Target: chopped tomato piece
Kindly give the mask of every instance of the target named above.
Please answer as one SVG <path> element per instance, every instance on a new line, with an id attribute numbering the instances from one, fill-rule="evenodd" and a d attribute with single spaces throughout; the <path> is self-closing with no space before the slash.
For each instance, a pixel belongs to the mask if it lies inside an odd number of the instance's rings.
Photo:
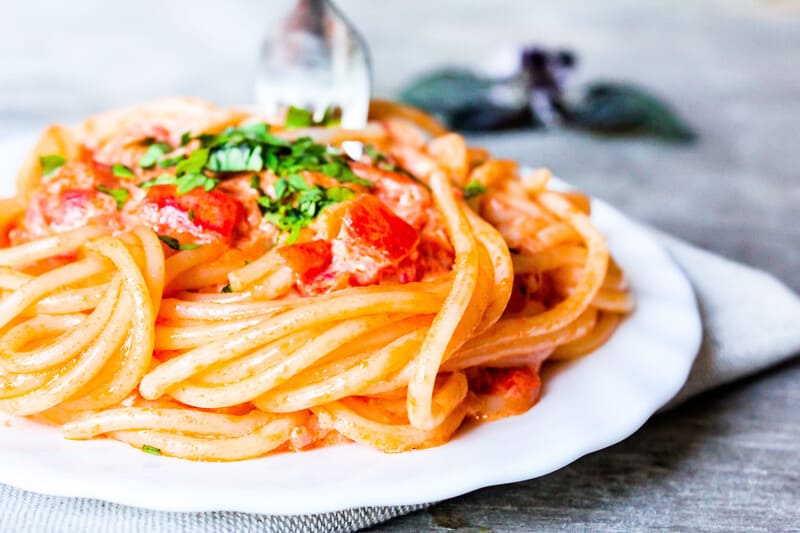
<path id="1" fill-rule="evenodd" d="M 374 167 L 363 163 L 350 163 L 351 168 L 356 175 L 364 179 L 368 179 L 375 183 L 374 193 L 377 198 L 392 210 L 396 214 L 419 231 L 425 224 L 428 218 L 427 211 L 432 205 L 430 192 L 423 186 L 401 173 Z"/>
<path id="2" fill-rule="evenodd" d="M 350 204 L 345 212 L 338 238 L 359 251 L 364 255 L 377 256 L 392 264 L 397 264 L 414 250 L 419 240 L 419 235 L 417 231 L 374 196 L 365 194 L 359 196 Z"/>
<path id="3" fill-rule="evenodd" d="M 297 273 L 302 282 L 306 282 L 322 272 L 330 263 L 332 258 L 331 247 L 329 242 L 322 240 L 315 240 L 307 242 L 294 244 L 281 247 L 277 249 L 277 253 L 284 259 L 292 270 Z"/>
<path id="4" fill-rule="evenodd" d="M 174 231 L 197 235 L 198 233 L 213 232 L 230 242 L 236 229 L 243 220 L 245 215 L 244 208 L 238 200 L 220 191 L 215 190 L 208 192 L 198 187 L 185 194 L 178 195 L 174 186 L 169 185 L 150 187 L 143 206 L 143 212 L 152 224 L 156 226 L 156 230 L 172 233 Z"/>

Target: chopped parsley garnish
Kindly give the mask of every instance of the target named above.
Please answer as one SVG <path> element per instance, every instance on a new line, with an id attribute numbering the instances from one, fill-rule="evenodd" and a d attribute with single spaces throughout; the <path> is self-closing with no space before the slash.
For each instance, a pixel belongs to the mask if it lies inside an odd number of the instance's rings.
<path id="1" fill-rule="evenodd" d="M 291 129 L 309 126 L 313 125 L 313 114 L 309 111 L 305 109 L 293 106 L 290 106 L 287 112 L 285 122 L 285 129 Z"/>
<path id="2" fill-rule="evenodd" d="M 278 178 L 274 186 L 274 197 L 269 196 L 262 188 L 257 174 L 251 178 L 250 185 L 259 195 L 258 203 L 265 218 L 279 229 L 289 232 L 288 242 L 295 242 L 301 229 L 309 225 L 325 207 L 348 199 L 356 193 L 352 189 L 340 186 L 326 188 L 321 186 L 308 184 L 301 174 L 307 171 L 321 173 L 342 183 L 350 183 L 373 188 L 373 182 L 359 177 L 350 169 L 348 158 L 339 151 L 314 142 L 309 136 L 291 141 L 272 135 L 267 124 L 257 123 L 235 128 L 231 127 L 218 134 L 200 134 L 194 136 L 188 132 L 182 135 L 180 143 L 184 146 L 195 140 L 199 142 L 199 147 L 187 155 L 161 159 L 171 148 L 164 143 L 151 144 L 139 165 L 149 169 L 157 164 L 162 167 L 175 166 L 175 175 L 166 174 L 141 182 L 139 186 L 145 189 L 159 185 L 176 185 L 178 194 L 184 194 L 198 187 L 211 192 L 228 173 L 272 171 Z M 176 249 L 185 249 L 174 239 L 160 236 L 167 245 Z"/>
<path id="3" fill-rule="evenodd" d="M 150 145 L 145 153 L 139 161 L 139 166 L 144 169 L 151 168 L 157 163 L 160 158 L 170 151 L 170 146 L 165 143 L 155 143 Z"/>
<path id="4" fill-rule="evenodd" d="M 201 187 L 207 191 L 213 190 L 220 181 L 207 175 L 203 171 L 208 161 L 209 155 L 209 149 L 203 148 L 192 152 L 189 156 L 176 161 L 176 175 L 165 174 L 138 184 L 142 188 L 149 188 L 158 185 L 176 185 L 178 195 L 186 194 L 197 187 Z"/>
<path id="5" fill-rule="evenodd" d="M 153 446 L 147 445 L 143 445 L 142 447 L 142 451 L 149 454 L 154 455 L 161 455 L 161 449 L 158 448 Z"/>
<path id="6" fill-rule="evenodd" d="M 176 173 L 179 175 L 184 174 L 199 173 L 204 169 L 209 158 L 209 149 L 205 148 L 201 148 L 190 153 L 188 157 L 180 161 L 176 166 Z"/>
<path id="7" fill-rule="evenodd" d="M 471 198 L 483 193 L 487 190 L 485 186 L 479 182 L 474 180 L 466 184 L 462 189 L 464 198 L 467 199 Z"/>
<path id="8" fill-rule="evenodd" d="M 337 187 L 325 188 L 318 185 L 310 185 L 298 174 L 293 174 L 286 178 L 281 178 L 274 184 L 275 198 L 266 195 L 259 197 L 258 202 L 265 219 L 281 230 L 290 232 L 286 242 L 290 244 L 296 241 L 301 230 L 312 222 L 322 210 L 331 205 L 347 200 L 355 195 L 354 191 L 346 187 Z"/>
<path id="9" fill-rule="evenodd" d="M 157 165 L 162 168 L 168 168 L 176 165 L 183 160 L 186 159 L 186 155 L 182 154 L 171 158 L 162 159 Z"/>
<path id="10" fill-rule="evenodd" d="M 386 156 L 378 151 L 371 145 L 364 145 L 364 152 L 372 161 L 376 165 L 387 160 Z"/>
<path id="11" fill-rule="evenodd" d="M 191 173 L 176 177 L 178 195 L 186 194 L 197 187 L 202 187 L 207 192 L 209 192 L 215 188 L 219 182 L 217 179 L 211 178 L 204 174 L 200 173 Z"/>
<path id="12" fill-rule="evenodd" d="M 335 113 L 331 106 L 327 107 L 321 120 L 315 121 L 313 117 L 313 113 L 305 109 L 293 106 L 290 106 L 287 113 L 284 127 L 288 130 L 302 127 L 321 126 L 326 127 L 340 124 L 341 120 Z"/>
<path id="13" fill-rule="evenodd" d="M 197 139 L 201 146 L 189 154 L 162 159 L 171 149 L 166 143 L 152 143 L 138 165 L 143 168 L 152 168 L 157 164 L 163 168 L 175 166 L 175 175 L 164 175 L 142 182 L 139 187 L 147 188 L 159 185 L 177 185 L 177 194 L 184 194 L 199 186 L 208 191 L 213 190 L 224 176 L 217 175 L 226 173 L 271 171 L 281 178 L 299 174 L 304 171 L 312 171 L 322 173 L 343 183 L 354 183 L 367 187 L 375 185 L 370 181 L 360 178 L 351 171 L 345 156 L 305 137 L 292 141 L 280 138 L 270 134 L 268 124 L 258 123 L 234 128 L 228 128 L 219 134 L 202 134 L 194 136 L 187 132 L 180 137 L 183 146 Z M 259 195 L 266 196 L 259 187 Z"/>
<path id="14" fill-rule="evenodd" d="M 373 182 L 358 177 L 350 170 L 347 157 L 315 142 L 310 138 L 304 137 L 291 141 L 277 137 L 269 133 L 268 125 L 261 123 L 234 128 L 228 128 L 218 135 L 202 134 L 191 138 L 200 141 L 201 149 L 208 149 L 208 156 L 205 168 L 210 171 L 222 173 L 231 172 L 258 172 L 269 169 L 280 178 L 306 171 L 318 172 L 334 178 L 341 183 L 354 183 L 367 187 L 373 187 Z"/>
<path id="15" fill-rule="evenodd" d="M 232 293 L 233 291 L 233 290 L 230 284 L 226 284 L 220 291 L 222 293 Z"/>
<path id="16" fill-rule="evenodd" d="M 108 187 L 102 185 L 98 185 L 94 188 L 99 192 L 110 195 L 116 202 L 118 211 L 122 209 L 129 196 L 129 190 L 122 188 L 116 188 L 112 189 Z"/>
<path id="17" fill-rule="evenodd" d="M 48 179 L 54 176 L 61 167 L 65 164 L 66 160 L 63 156 L 55 154 L 45 155 L 39 157 L 39 160 L 42 171 L 42 178 Z"/>
<path id="18" fill-rule="evenodd" d="M 136 177 L 132 170 L 126 166 L 121 164 L 115 164 L 112 168 L 112 174 L 116 177 L 127 179 L 135 179 Z"/>
<path id="19" fill-rule="evenodd" d="M 195 218 L 195 214 L 194 209 L 189 209 L 188 214 L 189 220 L 193 222 L 194 222 Z"/>
<path id="20" fill-rule="evenodd" d="M 177 179 L 176 176 L 165 174 L 149 180 L 139 183 L 139 187 L 145 189 L 155 186 L 160 185 L 173 185 L 177 183 Z"/>
<path id="21" fill-rule="evenodd" d="M 262 154 L 262 147 L 258 145 L 252 148 L 246 145 L 239 145 L 221 149 L 216 149 L 208 162 L 209 169 L 219 172 L 236 171 L 259 171 L 263 169 L 264 165 Z"/>
<path id="22" fill-rule="evenodd" d="M 252 175 L 250 183 L 250 187 L 256 191 L 260 196 L 266 196 L 267 194 L 261 186 L 260 181 L 260 177 L 257 175 Z"/>
<path id="23" fill-rule="evenodd" d="M 175 250 L 190 250 L 198 248 L 202 245 L 201 244 L 193 243 L 180 243 L 176 238 L 165 235 L 158 234 L 158 238 L 165 244 L 169 247 Z"/>

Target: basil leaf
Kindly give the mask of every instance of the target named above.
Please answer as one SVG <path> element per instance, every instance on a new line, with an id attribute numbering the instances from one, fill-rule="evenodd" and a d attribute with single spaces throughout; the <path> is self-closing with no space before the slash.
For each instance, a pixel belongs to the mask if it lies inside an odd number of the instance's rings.
<path id="1" fill-rule="evenodd" d="M 147 445 L 143 445 L 142 447 L 142 451 L 149 454 L 154 455 L 161 455 L 161 449 L 158 448 L 153 446 Z"/>
<path id="2" fill-rule="evenodd" d="M 181 195 L 185 194 L 197 187 L 206 187 L 206 183 L 210 178 L 201 173 L 192 173 L 181 176 L 177 180 L 177 193 Z"/>
<path id="3" fill-rule="evenodd" d="M 183 154 L 174 157 L 161 160 L 158 164 L 159 167 L 164 168 L 168 168 L 176 165 L 182 161 L 186 159 L 187 156 Z"/>
<path id="4" fill-rule="evenodd" d="M 165 143 L 155 143 L 150 145 L 145 153 L 139 161 L 139 166 L 145 169 L 153 167 L 157 163 L 160 158 L 170 151 L 169 145 Z"/>
<path id="5" fill-rule="evenodd" d="M 386 156 L 379 152 L 371 145 L 367 144 L 368 145 L 364 145 L 364 153 L 371 159 L 374 164 L 387 160 Z"/>
<path id="6" fill-rule="evenodd" d="M 257 175 L 252 175 L 250 183 L 250 187 L 256 191 L 260 196 L 266 196 L 266 193 L 262 187 L 261 188 L 260 177 Z"/>
<path id="7" fill-rule="evenodd" d="M 175 250 L 190 250 L 198 248 L 202 246 L 202 244 L 196 243 L 180 243 L 176 238 L 165 235 L 158 234 L 158 238 L 163 242 L 169 247 Z"/>
<path id="8" fill-rule="evenodd" d="M 190 153 L 187 158 L 179 162 L 176 167 L 176 172 L 178 175 L 200 173 L 204 168 L 208 160 L 210 152 L 208 148 L 201 148 Z"/>
<path id="9" fill-rule="evenodd" d="M 302 176 L 298 174 L 293 174 L 288 177 L 288 183 L 293 189 L 298 190 L 304 190 L 310 188 Z"/>
<path id="10" fill-rule="evenodd" d="M 135 179 L 137 176 L 133 173 L 131 169 L 124 165 L 120 164 L 115 164 L 112 168 L 112 174 L 116 177 L 127 179 Z"/>
<path id="11" fill-rule="evenodd" d="M 290 106 L 286 114 L 285 127 L 287 130 L 310 126 L 313 125 L 313 116 L 311 112 L 305 109 L 292 106 Z"/>
<path id="12" fill-rule="evenodd" d="M 262 147 L 260 145 L 250 148 L 246 145 L 238 145 L 234 146 L 218 148 L 213 150 L 208 162 L 208 169 L 217 172 L 234 172 L 253 171 L 257 172 L 263 169 Z"/>
<path id="13" fill-rule="evenodd" d="M 466 184 L 462 189 L 464 198 L 467 199 L 471 198 L 483 193 L 487 191 L 486 187 L 479 182 L 474 180 Z"/>
<path id="14" fill-rule="evenodd" d="M 177 183 L 177 179 L 174 175 L 165 174 L 149 180 L 139 183 L 139 187 L 143 189 L 147 189 L 154 186 L 163 185 L 173 185 Z"/>
<path id="15" fill-rule="evenodd" d="M 98 185 L 94 188 L 99 192 L 110 195 L 116 202 L 118 211 L 122 209 L 129 196 L 129 190 L 122 188 L 116 188 L 112 189 L 102 185 Z"/>
<path id="16" fill-rule="evenodd" d="M 44 155 L 39 157 L 39 160 L 42 172 L 42 179 L 48 179 L 54 176 L 57 172 L 66 162 L 65 158 L 56 154 L 52 154 L 50 155 Z"/>
<path id="17" fill-rule="evenodd" d="M 175 250 L 180 250 L 180 244 L 178 239 L 165 235 L 158 234 L 158 238 L 165 244 L 169 247 Z"/>
<path id="18" fill-rule="evenodd" d="M 351 189 L 344 187 L 333 187 L 325 190 L 326 198 L 329 202 L 338 203 L 352 198 L 356 194 Z"/>
<path id="19" fill-rule="evenodd" d="M 590 85 L 581 99 L 575 106 L 570 115 L 570 124 L 579 127 L 598 132 L 616 134 L 650 134 L 669 141 L 684 143 L 689 143 L 695 140 L 697 135 L 686 121 L 668 104 L 656 95 L 641 87 L 624 83 L 604 82 Z"/>

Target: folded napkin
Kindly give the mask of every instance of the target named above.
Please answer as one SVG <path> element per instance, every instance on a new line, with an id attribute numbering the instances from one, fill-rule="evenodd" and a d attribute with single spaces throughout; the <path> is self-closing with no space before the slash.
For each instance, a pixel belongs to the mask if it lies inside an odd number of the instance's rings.
<path id="1" fill-rule="evenodd" d="M 700 392 L 761 370 L 800 353 L 800 299 L 782 283 L 768 274 L 721 258 L 663 234 L 657 234 L 659 238 L 692 282 L 702 314 L 704 339 L 700 352 L 685 386 L 665 408 L 669 408 Z M 431 505 L 361 508 L 315 515 L 295 516 L 252 515 L 238 512 L 174 513 L 152 511 L 92 500 L 45 496 L 0 485 L 0 531 L 48 533 L 82 531 L 127 532 L 225 532 L 256 531 L 289 533 L 346 532 L 355 531 Z"/>

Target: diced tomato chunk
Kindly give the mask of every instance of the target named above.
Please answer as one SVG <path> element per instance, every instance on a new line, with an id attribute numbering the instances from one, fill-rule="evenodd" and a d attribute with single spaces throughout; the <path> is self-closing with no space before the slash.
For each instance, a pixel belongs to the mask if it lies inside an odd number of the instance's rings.
<path id="1" fill-rule="evenodd" d="M 359 249 L 364 255 L 377 255 L 395 265 L 411 253 L 419 242 L 419 235 L 416 230 L 393 212 L 384 204 L 374 196 L 365 194 L 357 197 L 349 206 L 345 212 L 341 229 L 338 237 L 346 242 L 353 248 Z"/>
<path id="2" fill-rule="evenodd" d="M 419 231 L 428 220 L 427 211 L 432 205 L 431 195 L 426 188 L 402 173 L 378 168 L 362 163 L 350 163 L 352 171 L 359 177 L 370 180 L 375 184 L 373 192 L 375 196 L 401 218 Z"/>
<path id="3" fill-rule="evenodd" d="M 155 208 L 155 224 L 163 229 L 194 234 L 208 232 L 213 232 L 230 242 L 235 230 L 244 218 L 245 212 L 241 203 L 231 196 L 216 190 L 206 191 L 198 187 L 185 194 L 178 195 L 174 186 L 163 185 L 150 188 L 145 201 L 145 210 Z"/>
<path id="4" fill-rule="evenodd" d="M 315 240 L 307 242 L 294 244 L 281 247 L 277 249 L 277 253 L 284 259 L 292 270 L 297 273 L 302 282 L 307 282 L 317 275 L 324 271 L 331 262 L 332 257 L 331 246 L 329 242 L 322 240 Z"/>

